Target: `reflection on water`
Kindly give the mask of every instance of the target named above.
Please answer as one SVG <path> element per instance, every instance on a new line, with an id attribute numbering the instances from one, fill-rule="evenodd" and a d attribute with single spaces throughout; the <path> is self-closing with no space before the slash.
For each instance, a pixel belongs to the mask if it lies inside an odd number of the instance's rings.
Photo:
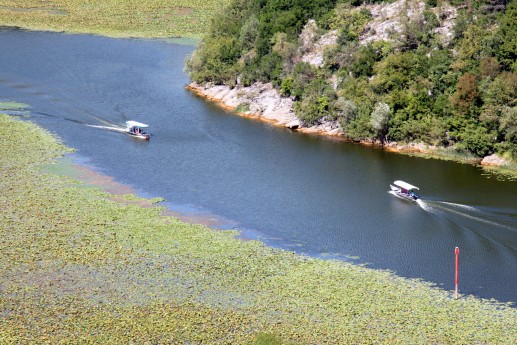
<path id="1" fill-rule="evenodd" d="M 462 266 L 460 292 L 507 301 L 517 301 L 517 238 L 516 233 L 517 183 L 484 178 L 478 168 L 449 162 L 408 157 L 358 145 L 303 135 L 231 115 L 189 93 L 184 87 L 189 82 L 182 70 L 185 57 L 192 52 L 193 47 L 152 40 L 114 39 L 91 36 L 5 30 L 0 32 L 0 43 L 4 50 L 0 57 L 0 94 L 2 98 L 31 105 L 29 118 L 60 136 L 67 145 L 77 149 L 77 159 L 87 159 L 87 164 L 136 190 L 143 196 L 164 197 L 172 212 L 190 215 L 193 220 L 210 219 L 211 226 L 242 229 L 243 237 L 263 240 L 266 244 L 320 257 L 335 257 L 395 271 L 402 276 L 422 278 L 453 290 L 454 247 L 461 247 Z M 399 178 L 419 187 L 423 199 L 420 204 L 396 198 L 388 193 L 390 183 Z M 152 137 L 149 142 L 139 141 L 105 127 L 117 128 L 129 120 L 147 123 Z"/>

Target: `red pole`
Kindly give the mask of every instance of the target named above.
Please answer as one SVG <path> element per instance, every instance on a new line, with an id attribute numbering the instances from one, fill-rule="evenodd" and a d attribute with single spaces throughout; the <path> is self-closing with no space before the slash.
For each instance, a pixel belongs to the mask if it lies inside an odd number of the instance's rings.
<path id="1" fill-rule="evenodd" d="M 459 248 L 457 247 L 455 247 L 455 291 L 454 298 L 457 299 L 458 299 L 458 292 L 459 274 Z"/>

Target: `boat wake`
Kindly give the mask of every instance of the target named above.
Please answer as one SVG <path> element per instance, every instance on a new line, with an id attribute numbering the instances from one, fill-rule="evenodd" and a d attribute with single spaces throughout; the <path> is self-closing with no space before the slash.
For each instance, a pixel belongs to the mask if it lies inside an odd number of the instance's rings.
<path id="1" fill-rule="evenodd" d="M 127 132 L 127 128 L 120 125 L 114 124 L 108 121 L 96 116 L 82 112 L 88 117 L 103 125 L 91 124 L 84 121 L 65 116 L 38 111 L 31 111 L 29 115 L 36 115 L 55 118 L 76 123 L 82 125 L 89 127 L 107 130 L 119 132 Z"/>
<path id="2" fill-rule="evenodd" d="M 461 208 L 472 211 L 476 211 L 477 209 L 474 207 L 466 205 L 456 203 L 446 202 L 442 202 L 443 204 L 452 206 L 453 207 Z"/>
<path id="3" fill-rule="evenodd" d="M 30 115 L 38 115 L 42 116 L 55 118 L 76 123 L 83 125 L 87 124 L 86 123 L 80 120 L 64 116 L 37 111 L 32 111 L 31 110 Z"/>
<path id="4" fill-rule="evenodd" d="M 517 243 L 516 239 L 517 231 L 517 214 L 501 211 L 497 211 L 489 208 L 477 207 L 461 204 L 442 201 L 428 200 L 419 199 L 416 202 L 422 209 L 437 216 L 446 221 L 454 224 L 462 228 L 473 232 L 487 239 L 495 241 L 517 251 Z"/>
<path id="5" fill-rule="evenodd" d="M 113 125 L 113 126 L 94 125 L 86 124 L 86 126 L 94 128 L 102 129 L 107 130 L 119 132 L 126 133 L 127 131 L 127 129 L 125 127 Z"/>
<path id="6" fill-rule="evenodd" d="M 419 199 L 416 203 L 425 211 L 439 215 L 454 214 L 471 220 L 509 229 L 513 230 L 517 230 L 517 220 L 514 215 L 502 214 L 467 205 L 460 204 L 441 201 L 434 201 Z"/>

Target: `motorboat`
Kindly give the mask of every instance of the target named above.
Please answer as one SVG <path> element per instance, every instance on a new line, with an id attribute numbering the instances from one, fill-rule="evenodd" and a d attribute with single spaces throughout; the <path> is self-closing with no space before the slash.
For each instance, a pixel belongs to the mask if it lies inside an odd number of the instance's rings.
<path id="1" fill-rule="evenodd" d="M 408 200 L 415 201 L 421 197 L 415 193 L 415 190 L 419 190 L 419 188 L 408 183 L 400 180 L 398 180 L 393 182 L 393 185 L 390 184 L 391 189 L 394 193 L 396 195 L 400 197 Z"/>
<path id="2" fill-rule="evenodd" d="M 150 139 L 150 135 L 146 130 L 149 126 L 146 124 L 131 120 L 126 122 L 126 133 L 134 137 L 145 140 L 149 140 Z"/>

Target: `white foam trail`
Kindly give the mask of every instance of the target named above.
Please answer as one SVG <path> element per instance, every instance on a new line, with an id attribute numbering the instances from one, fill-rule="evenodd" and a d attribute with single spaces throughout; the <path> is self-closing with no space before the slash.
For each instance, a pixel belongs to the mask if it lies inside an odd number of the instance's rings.
<path id="1" fill-rule="evenodd" d="M 120 132 L 127 132 L 127 129 L 122 127 L 106 126 L 95 125 L 91 125 L 87 124 L 86 126 L 96 128 L 103 129 Z"/>
<path id="2" fill-rule="evenodd" d="M 441 202 L 441 203 L 453 206 L 454 207 L 456 207 L 466 209 L 471 211 L 475 211 L 479 212 L 479 210 L 477 208 L 470 206 L 462 204 L 447 202 Z"/>
<path id="3" fill-rule="evenodd" d="M 430 212 L 434 212 L 436 210 L 433 207 L 428 204 L 423 200 L 421 199 L 417 199 L 416 201 L 419 206 L 426 211 Z"/>
<path id="4" fill-rule="evenodd" d="M 468 210 L 472 210 L 476 212 L 482 212 L 474 207 L 472 207 L 465 205 L 451 203 L 445 202 L 433 202 L 435 203 L 434 207 L 429 205 L 424 201 L 418 198 L 417 202 L 424 210 L 432 213 L 443 212 L 447 212 L 451 214 L 455 214 L 475 221 L 484 223 L 503 228 L 512 229 L 512 228 L 506 225 L 486 219 L 479 217 L 454 209 L 454 207 L 458 206 Z M 448 208 L 446 205 L 453 206 Z"/>

